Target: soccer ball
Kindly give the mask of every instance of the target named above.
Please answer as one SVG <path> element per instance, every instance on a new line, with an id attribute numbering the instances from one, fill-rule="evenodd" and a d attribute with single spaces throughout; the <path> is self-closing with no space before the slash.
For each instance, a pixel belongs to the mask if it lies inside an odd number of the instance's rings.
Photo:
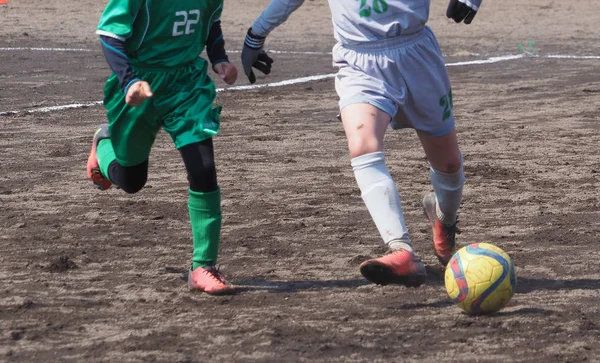
<path id="1" fill-rule="evenodd" d="M 469 314 L 487 314 L 499 311 L 509 302 L 513 295 L 516 287 L 516 277 L 514 265 L 509 256 L 501 249 L 489 243 L 473 243 L 457 251 L 447 265 L 445 273 L 445 284 L 448 295 L 456 304 Z"/>

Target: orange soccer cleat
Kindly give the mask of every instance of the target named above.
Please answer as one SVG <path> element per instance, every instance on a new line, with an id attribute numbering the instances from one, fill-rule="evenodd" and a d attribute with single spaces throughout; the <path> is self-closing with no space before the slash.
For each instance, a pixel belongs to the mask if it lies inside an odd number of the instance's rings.
<path id="1" fill-rule="evenodd" d="M 437 216 L 436 209 L 437 204 L 435 194 L 432 192 L 426 195 L 423 200 L 423 209 L 425 214 L 430 222 L 432 227 L 433 241 L 435 253 L 442 265 L 446 266 L 452 257 L 455 249 L 456 241 L 456 235 L 458 231 L 456 226 L 458 221 L 451 225 L 446 225 L 442 223 Z"/>
<path id="2" fill-rule="evenodd" d="M 88 158 L 87 165 L 87 174 L 88 178 L 92 181 L 97 188 L 101 190 L 105 190 L 110 188 L 112 184 L 108 178 L 104 177 L 101 173 L 96 155 L 96 151 L 99 140 L 106 139 L 110 137 L 109 133 L 108 124 L 103 124 L 98 127 L 95 133 L 93 139 L 90 154 Z"/>
<path id="3" fill-rule="evenodd" d="M 360 271 L 363 276 L 370 281 L 380 285 L 395 284 L 403 285 L 409 287 L 417 287 L 424 283 L 427 275 L 425 267 L 421 260 L 412 253 L 406 250 L 396 250 L 382 257 L 365 261 L 360 266 Z"/>
<path id="4" fill-rule="evenodd" d="M 225 295 L 234 293 L 234 288 L 229 283 L 221 272 L 215 266 L 208 266 L 204 267 L 199 267 L 188 273 L 188 287 L 192 290 L 197 290 L 205 292 L 212 295 Z"/>

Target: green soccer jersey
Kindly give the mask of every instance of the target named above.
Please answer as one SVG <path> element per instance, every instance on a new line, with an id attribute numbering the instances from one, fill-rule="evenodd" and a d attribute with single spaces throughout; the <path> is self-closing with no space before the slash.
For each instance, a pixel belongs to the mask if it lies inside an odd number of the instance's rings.
<path id="1" fill-rule="evenodd" d="M 144 67 L 163 68 L 176 67 L 190 62 L 196 59 L 205 48 L 208 34 L 213 23 L 219 19 L 223 8 L 223 0 L 110 0 L 101 17 L 98 25 L 97 34 L 115 38 L 124 41 L 126 45 L 126 54 L 133 66 Z"/>

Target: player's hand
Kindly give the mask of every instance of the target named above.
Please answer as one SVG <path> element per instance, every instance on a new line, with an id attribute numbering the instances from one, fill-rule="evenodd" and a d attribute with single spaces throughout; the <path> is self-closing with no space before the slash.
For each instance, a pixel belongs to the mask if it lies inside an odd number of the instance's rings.
<path id="1" fill-rule="evenodd" d="M 222 62 L 214 65 L 213 67 L 214 71 L 218 74 L 220 78 L 224 80 L 228 85 L 233 85 L 237 79 L 238 73 L 237 68 L 232 64 L 228 62 Z"/>
<path id="2" fill-rule="evenodd" d="M 475 16 L 478 10 L 482 0 L 450 0 L 450 2 L 447 11 L 447 17 L 453 19 L 456 23 L 460 23 L 464 21 L 465 24 L 470 24 Z"/>
<path id="3" fill-rule="evenodd" d="M 139 106 L 148 98 L 153 96 L 150 86 L 147 82 L 143 81 L 137 81 L 131 85 L 127 91 L 126 98 L 125 100 L 128 105 L 133 106 Z"/>
<path id="4" fill-rule="evenodd" d="M 266 37 L 255 35 L 250 28 L 247 33 L 241 55 L 244 71 L 251 84 L 256 82 L 256 77 L 253 71 L 253 67 L 267 75 L 271 72 L 271 66 L 274 60 L 268 56 L 266 52 L 262 49 L 265 41 Z"/>

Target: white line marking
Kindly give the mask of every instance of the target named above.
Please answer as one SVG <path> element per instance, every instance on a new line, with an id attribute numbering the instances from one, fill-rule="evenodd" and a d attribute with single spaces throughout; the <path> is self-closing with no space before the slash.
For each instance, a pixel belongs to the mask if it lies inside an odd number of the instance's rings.
<path id="1" fill-rule="evenodd" d="M 567 55 L 547 55 L 546 58 L 559 59 L 600 59 L 600 56 L 590 55 L 585 56 Z"/>
<path id="2" fill-rule="evenodd" d="M 264 50 L 268 53 L 277 54 L 282 54 L 303 55 L 330 55 L 333 53 L 331 52 L 327 52 L 305 51 L 296 51 L 274 50 Z M 227 50 L 227 53 L 241 53 L 241 51 L 239 50 Z"/>
<path id="3" fill-rule="evenodd" d="M 29 113 L 44 113 L 54 111 L 77 108 L 84 108 L 91 107 L 103 104 L 103 101 L 98 101 L 94 102 L 85 104 L 71 104 L 59 106 L 55 106 L 45 107 L 35 109 L 27 111 Z"/>
<path id="4" fill-rule="evenodd" d="M 69 52 L 90 52 L 93 51 L 89 49 L 77 48 L 53 48 L 31 47 L 0 47 L 0 51 L 46 51 Z"/>
<path id="5" fill-rule="evenodd" d="M 45 51 L 68 52 L 90 52 L 94 51 L 93 49 L 79 48 L 59 48 L 37 47 L 0 47 L 0 51 Z M 266 50 L 266 52 L 276 54 L 307 55 L 331 55 L 331 52 L 303 51 L 271 50 Z M 484 63 L 478 63 L 481 61 L 471 61 L 477 63 L 461 62 L 457 64 L 449 64 L 446 66 L 495 63 L 501 61 L 506 60 L 517 59 L 526 56 L 525 54 L 519 54 L 521 55 L 505 56 L 509 59 L 504 59 L 504 57 L 493 57 L 489 59 Z M 585 55 L 581 56 L 575 55 L 562 55 L 559 54 L 555 55 L 550 55 L 542 56 L 542 58 L 563 59 L 600 59 L 600 56 L 590 55 Z M 227 50 L 228 53 L 241 53 L 241 50 Z M 474 52 L 471 56 L 476 56 L 480 54 Z"/>
<path id="6" fill-rule="evenodd" d="M 250 90 L 264 88 L 278 87 L 290 85 L 306 83 L 336 77 L 334 73 L 320 75 L 310 76 L 270 83 L 254 85 L 248 85 L 236 86 L 225 88 L 217 88 L 217 92 Z M 38 108 L 24 111 L 6 111 L 0 112 L 0 116 L 16 115 L 22 113 L 41 113 L 71 109 L 91 107 L 101 105 L 104 101 L 97 101 L 92 103 L 82 104 L 71 104 Z M 449 63 L 446 64 L 447 67 L 455 66 L 476 65 L 496 63 L 506 61 L 519 59 L 532 56 L 522 54 L 517 55 L 511 55 L 492 57 L 487 59 Z M 600 56 L 591 55 L 587 56 L 565 55 L 548 55 L 536 58 L 565 59 L 600 59 Z M 1 50 L 6 48 L 0 48 Z"/>
<path id="7" fill-rule="evenodd" d="M 254 85 L 249 85 L 237 86 L 225 88 L 221 88 L 217 89 L 217 92 L 230 91 L 250 90 L 255 89 L 271 87 L 278 87 L 296 84 L 306 83 L 335 77 L 336 73 L 330 73 L 332 74 L 327 74 L 312 76 L 303 77 L 299 78 L 270 83 Z"/>
<path id="8" fill-rule="evenodd" d="M 511 60 L 519 59 L 525 57 L 525 55 L 521 54 L 517 55 L 509 55 L 496 57 L 492 57 L 487 59 L 481 60 L 466 61 L 451 63 L 447 63 L 446 66 L 448 67 L 453 66 L 476 65 L 495 63 Z"/>
<path id="9" fill-rule="evenodd" d="M 100 105 L 104 102 L 102 101 L 97 101 L 92 103 L 82 104 L 71 104 L 55 106 L 44 107 L 32 109 L 24 111 L 8 111 L 0 112 L 0 116 L 16 115 L 23 112 L 28 113 L 45 113 L 53 111 L 57 111 L 69 109 L 84 108 Z"/>
<path id="10" fill-rule="evenodd" d="M 0 47 L 0 51 L 45 51 L 68 52 L 89 52 L 94 51 L 93 49 L 77 48 L 56 48 L 34 47 Z M 272 50 L 266 50 L 266 52 L 276 54 L 311 55 L 331 55 L 331 52 L 298 51 Z M 241 53 L 241 50 L 227 50 L 227 53 Z"/>

